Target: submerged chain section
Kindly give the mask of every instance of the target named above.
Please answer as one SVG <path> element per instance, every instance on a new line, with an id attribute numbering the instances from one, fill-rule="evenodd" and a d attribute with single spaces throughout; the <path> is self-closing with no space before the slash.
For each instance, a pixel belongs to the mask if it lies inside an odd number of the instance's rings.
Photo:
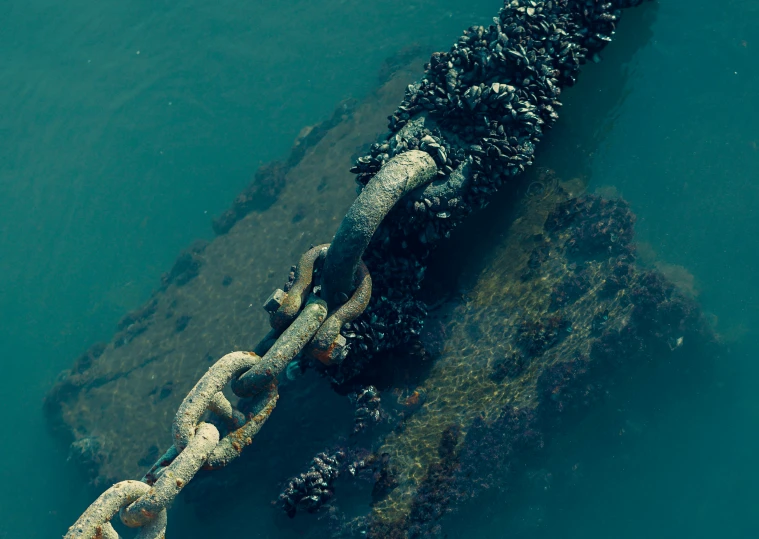
<path id="1" fill-rule="evenodd" d="M 408 86 L 404 100 L 389 118 L 390 135 L 353 166 L 361 191 L 330 244 L 319 245 L 304 253 L 287 290 L 276 290 L 263 305 L 270 314 L 271 330 L 252 352 L 231 352 L 214 363 L 181 403 L 172 426 L 173 444 L 139 481 L 121 481 L 104 492 L 69 529 L 65 539 L 119 538 L 109 521 L 119 512 L 124 525 L 140 528 L 139 539 L 164 538 L 167 508 L 200 468 L 214 469 L 226 466 L 240 454 L 262 427 L 278 402 L 277 378 L 293 361 L 311 358 L 338 386 L 351 380 L 375 353 L 402 345 L 419 333 L 426 310 L 416 297 L 431 249 L 473 210 L 486 205 L 491 194 L 532 163 L 535 145 L 558 118 L 561 88 L 573 85 L 581 65 L 611 40 L 621 8 L 639 4 L 643 0 L 548 0 L 507 0 L 490 27 L 472 26 L 447 53 L 434 53 L 420 82 Z M 291 512 L 305 492 L 315 507 L 322 503 L 331 476 L 326 456 L 315 461 L 321 471 L 314 488 L 291 484 Z M 223 391 L 228 385 L 242 401 L 238 406 L 248 414 L 236 410 Z M 209 412 L 217 417 L 223 431 L 203 419 Z M 377 395 L 366 393 L 367 403 Z"/>
<path id="2" fill-rule="evenodd" d="M 116 484 L 99 497 L 69 530 L 65 539 L 119 538 L 109 521 L 118 511 L 125 526 L 142 528 L 138 537 L 149 539 L 164 537 L 166 525 L 166 510 L 200 469 L 217 469 L 225 466 L 239 456 L 268 419 L 278 400 L 277 379 L 289 364 L 305 352 L 325 365 L 340 363 L 348 352 L 340 329 L 361 314 L 371 299 L 372 281 L 368 269 L 361 259 L 366 244 L 382 218 L 405 193 L 430 180 L 434 169 L 424 153 L 420 162 L 400 156 L 388 174 L 376 178 L 366 196 L 360 197 L 346 221 L 367 223 L 367 227 L 357 237 L 363 237 L 347 251 L 348 257 L 331 267 L 335 275 L 349 275 L 351 297 L 341 298 L 329 313 L 327 303 L 319 296 L 322 286 L 314 284 L 318 263 L 329 258 L 329 244 L 313 247 L 302 256 L 289 291 L 276 290 L 263 306 L 270 314 L 271 331 L 252 352 L 237 351 L 226 355 L 211 366 L 179 405 L 172 427 L 173 444 L 150 469 L 141 482 L 127 481 Z M 234 408 L 222 391 L 229 385 L 236 396 L 244 400 L 247 416 Z M 227 430 L 223 437 L 214 423 L 202 421 L 207 413 L 215 414 Z"/>

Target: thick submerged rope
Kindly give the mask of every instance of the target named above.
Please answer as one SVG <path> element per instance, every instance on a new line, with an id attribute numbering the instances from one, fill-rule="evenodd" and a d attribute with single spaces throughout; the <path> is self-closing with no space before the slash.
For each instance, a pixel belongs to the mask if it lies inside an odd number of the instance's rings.
<path id="1" fill-rule="evenodd" d="M 612 38 L 623 8 L 639 5 L 643 0 L 600 1 L 596 0 L 507 0 L 491 25 L 469 27 L 448 52 L 433 53 L 421 80 L 407 87 L 405 98 L 389 119 L 390 133 L 384 141 L 373 145 L 369 154 L 358 158 L 353 168 L 359 188 L 368 184 L 389 160 L 416 149 L 430 154 L 437 166 L 437 180 L 415 190 L 384 220 L 365 251 L 364 260 L 371 273 L 375 288 L 383 292 L 374 295 L 363 315 L 343 331 L 351 353 L 342 364 L 327 371 L 337 385 L 348 384 L 376 354 L 405 344 L 420 333 L 427 307 L 413 295 L 419 290 L 431 250 L 474 210 L 486 206 L 495 191 L 511 182 L 533 162 L 535 148 L 547 130 L 558 120 L 562 88 L 574 85 L 584 63 L 598 60 L 598 53 Z"/>

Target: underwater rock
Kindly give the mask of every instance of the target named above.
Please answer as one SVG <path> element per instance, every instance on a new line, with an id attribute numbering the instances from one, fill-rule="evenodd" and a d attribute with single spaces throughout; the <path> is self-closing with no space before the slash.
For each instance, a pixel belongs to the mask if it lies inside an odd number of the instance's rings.
<path id="1" fill-rule="evenodd" d="M 213 231 L 218 235 L 226 234 L 237 222 L 253 211 L 263 211 L 271 207 L 284 187 L 286 174 L 289 168 L 285 162 L 277 161 L 260 166 L 247 188 L 234 199 L 232 206 L 219 216 L 213 220 L 212 225 Z"/>
<path id="2" fill-rule="evenodd" d="M 157 306 L 157 301 L 154 297 L 141 307 L 128 313 L 118 322 L 117 326 L 120 331 L 114 339 L 114 347 L 118 348 L 128 343 L 146 331 L 152 322 Z"/>
<path id="3" fill-rule="evenodd" d="M 180 333 L 184 331 L 187 327 L 192 319 L 191 315 L 182 315 L 175 320 L 175 332 Z"/>
<path id="4" fill-rule="evenodd" d="M 91 368 L 94 362 L 99 358 L 100 358 L 105 351 L 107 347 L 106 343 L 99 342 L 92 345 L 86 352 L 76 359 L 72 368 L 72 372 L 75 374 L 80 374 Z"/>
<path id="5" fill-rule="evenodd" d="M 501 481 L 511 469 L 519 468 L 519 458 L 528 453 L 532 458 L 544 448 L 543 436 L 538 424 L 538 417 L 533 409 L 506 406 L 494 421 L 487 421 L 481 416 L 477 417 L 468 428 L 458 458 L 461 464 L 457 471 L 458 481 L 458 488 L 465 490 L 469 496 L 474 496 L 483 490 L 496 489 L 504 489 L 508 487 Z"/>
<path id="6" fill-rule="evenodd" d="M 308 150 L 318 144 L 329 131 L 345 119 L 357 105 L 356 100 L 346 100 L 339 105 L 330 118 L 316 125 L 304 128 L 295 142 L 287 159 L 264 164 L 259 167 L 249 185 L 235 199 L 229 209 L 213 220 L 212 225 L 214 232 L 218 235 L 226 234 L 239 221 L 252 212 L 263 212 L 270 208 L 278 198 L 285 186 L 288 172 L 298 165 Z M 293 223 L 297 222 L 301 219 L 295 219 Z"/>
<path id="7" fill-rule="evenodd" d="M 451 425 L 443 431 L 438 449 L 439 461 L 430 465 L 423 481 L 414 498 L 406 525 L 408 537 L 414 538 L 434 535 L 440 532 L 437 522 L 441 517 L 449 511 L 449 506 L 456 501 L 459 495 L 459 491 L 456 486 L 456 474 L 460 468 L 460 463 L 456 449 L 462 434 L 461 429 L 458 425 Z M 372 530 L 368 537 L 378 537 L 376 530 Z"/>
<path id="8" fill-rule="evenodd" d="M 549 488 L 552 480 L 541 458 L 558 433 L 568 432 L 583 419 L 608 407 L 629 407 L 635 398 L 646 401 L 654 398 L 640 389 L 654 385 L 707 384 L 722 349 L 697 304 L 660 274 L 635 264 L 634 217 L 625 202 L 589 195 L 568 198 L 561 189 L 537 204 L 526 203 L 490 267 L 451 318 L 445 350 L 420 387 L 430 396 L 419 414 L 406 421 L 402 430 L 387 435 L 377 450 L 386 455 L 397 484 L 361 522 L 370 537 L 418 537 L 439 535 L 439 520 L 464 501 L 489 490 L 507 490 L 513 484 L 535 483 L 535 488 Z M 534 248 L 529 238 L 540 236 L 551 245 L 540 265 L 532 263 Z M 609 252 L 609 222 L 622 226 L 620 251 Z M 571 301 L 556 302 L 556 290 L 571 290 Z M 450 443 L 452 428 L 463 434 L 457 444 Z M 577 251 L 578 237 L 594 238 Z M 620 275 L 613 292 L 605 283 Z M 532 264 L 533 277 L 526 280 L 521 277 Z M 578 268 L 582 275 L 582 286 L 577 286 Z M 446 452 L 435 447 L 453 448 Z"/>
<path id="9" fill-rule="evenodd" d="M 373 486 L 371 496 L 373 503 L 380 501 L 389 494 L 392 490 L 398 486 L 398 481 L 389 463 L 389 456 L 386 454 L 381 454 L 377 460 L 379 464 L 375 473 Z"/>
<path id="10" fill-rule="evenodd" d="M 142 308 L 125 316 L 110 343 L 94 346 L 61 375 L 45 397 L 44 408 L 49 425 L 66 445 L 97 433 L 100 438 L 120 441 L 108 446 L 108 458 L 85 463 L 86 458 L 77 460 L 99 482 L 106 483 L 142 476 L 146 470 L 138 462 L 154 445 L 163 451 L 171 442 L 171 420 L 180 402 L 212 362 L 234 349 L 251 349 L 269 330 L 268 316 L 259 306 L 272 291 L 281 285 L 282 274 L 317 238 L 328 239 L 334 234 L 336 224 L 354 199 L 353 176 L 344 167 L 359 148 L 385 130 L 387 110 L 391 110 L 402 98 L 407 82 L 421 70 L 424 58 L 415 58 L 412 64 L 393 61 L 392 72 L 385 73 L 380 87 L 359 103 L 340 103 L 322 131 L 319 127 L 304 130 L 287 160 L 290 168 L 281 191 L 267 210 L 249 212 L 227 231 L 206 245 L 190 246 L 166 274 L 163 285 Z M 279 403 L 275 413 L 284 423 L 297 422 L 305 410 L 318 410 L 297 392 Z M 184 490 L 192 496 L 213 491 L 212 485 L 232 485 L 240 480 L 217 472 Z M 267 439 L 288 440 L 290 424 L 279 429 L 272 421 L 267 427 Z M 280 448 L 263 441 L 256 448 L 275 460 L 283 453 Z M 308 218 L 296 224 L 291 220 L 304 200 L 308 200 Z M 186 330 L 177 335 L 177 318 L 192 317 Z M 353 410 L 347 411 L 340 432 L 352 427 Z M 113 421 L 116 408 L 130 412 L 122 421 Z M 334 395 L 333 408 L 340 402 L 347 409 L 345 398 Z M 170 393 L 162 390 L 166 382 L 172 382 Z M 280 482 L 284 477 L 278 476 L 271 481 Z"/>
<path id="11" fill-rule="evenodd" d="M 543 354 L 545 351 L 554 346 L 571 330 L 571 324 L 560 315 L 555 315 L 543 320 L 526 320 L 521 322 L 518 328 L 518 332 L 516 343 L 529 357 L 534 357 Z"/>
<path id="12" fill-rule="evenodd" d="M 149 321 L 151 317 L 156 313 L 157 301 L 153 298 L 141 307 L 128 313 L 120 319 L 117 325 L 118 330 L 126 330 L 130 326 L 143 323 Z"/>
<path id="13" fill-rule="evenodd" d="M 606 256 L 632 255 L 635 247 L 631 245 L 635 218 L 626 202 L 618 199 L 610 200 L 596 196 L 589 195 L 568 201 L 558 206 L 548 218 L 546 227 L 548 231 L 553 232 L 564 229 L 570 229 L 571 237 L 566 246 L 571 255 L 585 257 L 601 255 Z"/>
<path id="14" fill-rule="evenodd" d="M 100 438 L 95 436 L 86 436 L 75 441 L 69 447 L 68 460 L 75 463 L 91 481 L 93 485 L 99 486 L 103 482 L 98 479 L 98 467 L 108 460 L 107 452 L 104 448 Z"/>
<path id="15" fill-rule="evenodd" d="M 438 447 L 439 461 L 429 466 L 422 483 L 416 493 L 408 515 L 401 520 L 389 522 L 375 522 L 366 529 L 365 536 L 370 539 L 379 539 L 390 538 L 395 539 L 429 537 L 440 534 L 439 519 L 450 511 L 450 505 L 459 499 L 461 493 L 457 488 L 456 475 L 460 469 L 460 463 L 456 448 L 461 436 L 461 429 L 456 425 L 452 425 L 444 430 Z"/>
<path id="16" fill-rule="evenodd" d="M 169 272 L 162 275 L 161 280 L 162 288 L 166 288 L 172 284 L 179 286 L 184 286 L 198 275 L 202 266 L 205 261 L 203 254 L 209 242 L 202 240 L 197 240 L 187 249 L 180 254 Z"/>
<path id="17" fill-rule="evenodd" d="M 590 286 L 590 277 L 586 268 L 583 265 L 582 269 L 577 269 L 575 275 L 571 276 L 565 281 L 563 281 L 554 287 L 551 294 L 551 301 L 553 309 L 558 309 L 579 299 L 582 295 L 586 293 Z"/>
<path id="18" fill-rule="evenodd" d="M 520 375 L 524 370 L 527 365 L 528 361 L 522 353 L 517 352 L 499 360 L 494 363 L 492 371 L 489 376 L 494 382 L 500 382 L 507 378 L 514 378 Z"/>

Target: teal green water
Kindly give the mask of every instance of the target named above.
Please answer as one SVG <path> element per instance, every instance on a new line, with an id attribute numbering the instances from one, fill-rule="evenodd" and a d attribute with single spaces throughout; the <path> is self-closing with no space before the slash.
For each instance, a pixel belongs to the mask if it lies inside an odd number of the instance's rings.
<path id="1" fill-rule="evenodd" d="M 198 237 L 211 237 L 210 222 L 247 183 L 257 164 L 285 154 L 300 129 L 328 117 L 339 100 L 371 91 L 382 60 L 413 41 L 435 49 L 449 46 L 465 26 L 488 22 L 500 6 L 498 1 L 279 2 L 152 2 L 1 0 L 0 5 L 0 336 L 3 371 L 0 383 L 4 422 L 0 472 L 0 538 L 59 537 L 92 499 L 78 475 L 65 465 L 66 453 L 48 435 L 41 412 L 41 399 L 57 374 L 93 341 L 109 338 L 120 315 L 142 303 L 182 248 Z M 757 470 L 759 395 L 755 388 L 759 291 L 755 278 L 759 255 L 759 108 L 754 97 L 759 83 L 759 3 L 662 0 L 642 29 L 639 17 L 619 33 L 651 32 L 623 69 L 624 98 L 610 110 L 597 148 L 587 160 L 592 185 L 614 185 L 639 214 L 639 237 L 669 262 L 692 272 L 705 309 L 716 316 L 719 330 L 730 337 L 734 363 L 726 367 L 734 393 L 731 403 L 715 403 L 715 413 L 696 418 L 683 409 L 669 412 L 660 428 L 643 436 L 632 460 L 620 465 L 598 463 L 572 491 L 549 496 L 539 508 L 525 508 L 520 534 L 550 537 L 759 537 Z M 475 523 L 472 536 L 512 537 L 505 520 L 496 518 Z M 588 103 L 603 97 L 605 81 L 575 89 Z M 454 523 L 450 537 L 461 536 Z"/>

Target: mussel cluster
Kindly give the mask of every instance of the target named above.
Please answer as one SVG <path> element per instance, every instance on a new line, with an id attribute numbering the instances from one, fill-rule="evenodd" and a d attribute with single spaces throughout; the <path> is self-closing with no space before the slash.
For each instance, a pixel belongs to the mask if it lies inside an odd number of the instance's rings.
<path id="1" fill-rule="evenodd" d="M 355 478 L 367 474 L 374 479 L 381 481 L 386 460 L 362 447 L 351 447 L 334 446 L 319 453 L 313 458 L 307 471 L 289 480 L 285 488 L 279 495 L 280 506 L 289 517 L 293 518 L 299 508 L 311 513 L 316 512 L 331 500 L 334 494 L 334 482 L 341 474 Z"/>
<path id="2" fill-rule="evenodd" d="M 474 26 L 466 30 L 449 52 L 433 53 L 422 80 L 408 86 L 404 100 L 389 118 L 389 136 L 372 146 L 369 154 L 358 158 L 353 170 L 360 188 L 368 183 L 388 159 L 413 148 L 430 153 L 438 167 L 438 181 L 406 198 L 375 235 L 364 257 L 378 292 L 365 312 L 346 336 L 351 352 L 346 361 L 331 373 L 337 383 L 350 379 L 374 353 L 402 345 L 419 333 L 426 312 L 424 304 L 412 297 L 420 285 L 430 250 L 473 209 L 484 206 L 495 191 L 532 164 L 536 145 L 558 118 L 561 89 L 574 84 L 581 66 L 589 59 L 598 60 L 597 53 L 612 37 L 622 8 L 637 5 L 643 0 L 508 0 L 490 26 Z"/>
<path id="3" fill-rule="evenodd" d="M 320 453 L 314 457 L 311 465 L 307 471 L 289 480 L 286 489 L 278 496 L 282 507 L 289 517 L 294 517 L 299 507 L 309 512 L 315 512 L 333 496 L 332 484 L 339 475 L 340 460 L 345 456 L 339 451 L 333 454 Z"/>
<path id="4" fill-rule="evenodd" d="M 382 418 L 381 401 L 379 391 L 372 385 L 360 389 L 349 396 L 355 407 L 354 416 L 354 433 L 358 433 L 364 431 L 371 425 L 379 422 Z"/>

